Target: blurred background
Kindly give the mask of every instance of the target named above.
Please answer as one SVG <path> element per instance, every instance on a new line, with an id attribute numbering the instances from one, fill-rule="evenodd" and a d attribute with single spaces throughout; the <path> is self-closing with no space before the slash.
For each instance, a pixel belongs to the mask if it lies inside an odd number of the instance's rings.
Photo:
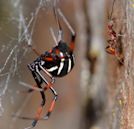
<path id="1" fill-rule="evenodd" d="M 128 109 L 133 107 L 133 102 L 127 100 L 132 100 L 133 97 L 132 88 L 126 88 L 126 86 L 131 87 L 133 83 L 128 83 L 128 78 L 133 76 L 134 74 L 130 75 L 128 71 L 133 71 L 133 68 L 128 70 L 127 67 L 131 68 L 129 61 L 131 54 L 127 55 L 127 58 L 125 62 L 125 66 L 121 65 L 117 59 L 113 56 L 109 55 L 105 52 L 105 48 L 107 45 L 107 39 L 108 35 L 107 30 L 107 26 L 109 19 L 108 18 L 112 12 L 112 18 L 115 19 L 114 28 L 117 34 L 121 32 L 125 35 L 134 31 L 133 30 L 125 31 L 127 29 L 132 28 L 131 24 L 126 24 L 126 16 L 129 16 L 127 12 L 131 12 L 131 16 L 133 16 L 133 1 L 121 0 L 99 0 L 21 0 L 0 0 L 0 77 L 0 129 L 23 129 L 31 125 L 32 121 L 30 120 L 23 120 L 11 116 L 14 114 L 21 116 L 34 117 L 37 109 L 41 102 L 40 94 L 36 91 L 28 94 L 21 92 L 29 89 L 19 83 L 24 82 L 31 85 L 35 84 L 34 80 L 30 72 L 27 68 L 27 65 L 37 58 L 37 55 L 28 47 L 29 43 L 41 53 L 51 49 L 55 45 L 49 28 L 53 28 L 55 35 L 57 36 L 58 29 L 52 10 L 55 1 L 56 1 L 56 6 L 61 9 L 61 10 L 77 34 L 74 53 L 76 60 L 74 69 L 66 76 L 62 78 L 56 78 L 56 82 L 54 86 L 59 96 L 54 110 L 49 120 L 40 120 L 34 129 L 120 129 L 118 128 L 127 129 L 133 129 L 133 116 L 129 120 L 127 116 L 132 111 Z M 46 93 L 46 103 L 42 115 L 44 115 L 47 111 L 53 96 L 49 90 Z M 132 48 L 131 41 L 127 47 L 125 36 L 120 38 L 120 43 L 122 48 L 125 52 L 130 51 L 129 47 Z M 70 41 L 70 33 L 67 27 L 61 19 L 61 23 L 64 31 L 64 40 L 68 42 Z M 126 44 L 122 44 L 124 41 Z"/>

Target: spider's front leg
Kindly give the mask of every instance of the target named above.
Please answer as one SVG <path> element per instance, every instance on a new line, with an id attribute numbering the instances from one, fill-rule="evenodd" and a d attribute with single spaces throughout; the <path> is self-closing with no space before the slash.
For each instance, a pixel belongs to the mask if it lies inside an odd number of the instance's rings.
<path id="1" fill-rule="evenodd" d="M 70 24 L 67 19 L 61 11 L 60 9 L 57 9 L 58 13 L 61 17 L 68 28 L 70 30 L 71 34 L 71 41 L 69 45 L 70 51 L 72 54 L 75 46 L 75 42 L 76 34 L 74 30 Z M 62 28 L 60 29 L 61 31 L 62 33 Z"/>

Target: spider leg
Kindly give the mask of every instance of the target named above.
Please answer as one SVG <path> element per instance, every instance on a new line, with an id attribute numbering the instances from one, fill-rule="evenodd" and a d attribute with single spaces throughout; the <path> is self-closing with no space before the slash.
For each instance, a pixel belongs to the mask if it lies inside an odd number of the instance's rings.
<path id="1" fill-rule="evenodd" d="M 42 89 L 43 88 L 38 88 L 37 84 L 33 85 L 30 85 L 26 83 L 20 81 L 19 83 L 24 86 L 30 88 L 26 91 L 23 91 L 23 93 L 30 93 L 34 91 L 45 91 L 50 88 L 51 84 L 53 84 L 55 82 L 55 78 L 53 77 L 52 76 L 49 72 L 47 72 L 40 64 L 39 66 L 43 71 L 44 72 L 50 77 L 52 81 L 49 83 L 48 83 L 46 79 L 41 75 L 43 77 L 43 81 L 44 79 L 46 84 L 48 84 Z M 38 70 L 38 72 L 39 72 L 39 71 Z"/>
<path id="2" fill-rule="evenodd" d="M 50 27 L 50 31 L 54 41 L 57 46 L 58 42 L 54 33 L 53 29 L 51 28 Z"/>
<path id="3" fill-rule="evenodd" d="M 47 91 L 45 90 L 49 89 L 50 85 L 45 86 L 43 89 L 37 87 L 37 85 L 32 85 L 26 84 L 26 88 L 27 87 L 30 89 L 23 91 L 21 91 L 21 93 L 31 93 L 35 91 L 39 92 L 40 91 Z M 20 93 L 20 92 L 19 92 L 19 93 Z"/>
<path id="4" fill-rule="evenodd" d="M 51 103 L 47 113 L 42 119 L 40 116 L 38 120 L 47 120 L 50 116 L 54 108 L 58 95 L 55 89 L 51 86 L 50 89 L 54 95 L 54 97 Z M 20 118 L 21 119 L 28 120 L 32 120 L 35 119 L 31 117 L 17 116 L 13 115 L 16 117 Z M 34 128 L 33 124 L 32 125 Z M 28 126 L 28 128 L 29 128 L 29 127 Z M 32 127 L 31 126 L 31 128 L 32 128 Z"/>
<path id="5" fill-rule="evenodd" d="M 54 97 L 51 103 L 47 113 L 43 118 L 46 119 L 48 119 L 50 116 L 54 108 L 58 95 L 55 89 L 51 86 L 50 89 L 54 95 Z"/>
<path id="6" fill-rule="evenodd" d="M 57 10 L 55 8 L 57 7 L 53 7 L 53 10 L 56 21 L 59 29 L 58 34 L 58 42 L 60 42 L 62 40 L 63 32 L 59 19 L 59 18 L 57 14 Z"/>
<path id="7" fill-rule="evenodd" d="M 32 51 L 38 56 L 41 56 L 41 53 L 36 50 L 36 49 L 32 47 Z"/>
<path id="8" fill-rule="evenodd" d="M 57 100 L 58 95 L 56 91 L 52 86 L 55 81 L 55 79 L 56 78 L 52 77 L 52 75 L 45 70 L 41 65 L 39 65 L 42 70 L 50 77 L 52 81 L 50 82 L 51 83 L 47 82 L 47 86 L 46 89 L 50 89 L 54 95 L 54 97 L 51 103 L 47 113 L 44 117 L 44 119 L 48 119 L 50 115 L 54 108 L 56 100 Z"/>
<path id="9" fill-rule="evenodd" d="M 36 70 L 38 74 L 43 80 L 43 81 L 48 85 L 43 88 L 45 89 L 40 88 L 42 89 L 39 88 L 38 90 L 37 86 L 39 85 L 33 85 L 31 86 L 27 85 L 28 88 L 29 86 L 29 90 L 25 92 L 30 93 L 36 90 L 37 91 L 41 91 L 39 90 L 46 91 L 50 86 L 50 82 L 49 84 L 48 82 L 41 74 L 37 68 Z M 41 65 L 39 65 L 42 70 L 52 79 L 52 82 L 51 83 L 54 83 L 55 79 L 44 69 Z M 30 70 L 31 70 L 31 69 L 30 68 Z M 35 77 L 34 78 L 35 80 Z M 23 83 L 23 85 L 24 85 L 24 84 Z"/>
<path id="10" fill-rule="evenodd" d="M 41 56 L 41 53 L 39 51 L 32 47 L 32 45 L 28 45 L 28 47 L 32 49 L 32 50 L 37 56 Z"/>
<path id="11" fill-rule="evenodd" d="M 75 42 L 76 34 L 74 30 L 70 24 L 69 23 L 67 19 L 61 11 L 60 9 L 57 9 L 58 13 L 61 17 L 68 28 L 70 30 L 71 34 L 71 41 L 69 45 L 71 53 L 72 51 L 73 53 L 74 47 Z"/>
<path id="12" fill-rule="evenodd" d="M 30 127 L 35 127 L 35 126 L 40 118 L 42 111 L 44 104 L 45 106 L 45 100 L 46 102 L 44 91 L 40 91 L 42 99 L 41 105 L 38 107 L 37 112 L 35 118 L 32 123 L 32 126 Z M 36 71 L 33 71 L 30 67 L 30 65 L 28 65 L 28 67 L 30 70 L 33 76 L 35 81 L 36 81 L 38 87 L 41 88 L 43 87 L 41 87 L 42 81 L 42 77 L 40 77 L 40 75 L 38 73 L 38 69 L 36 66 Z"/>
<path id="13" fill-rule="evenodd" d="M 42 119 L 41 116 L 42 110 L 45 103 L 45 96 L 44 92 L 45 90 L 50 89 L 51 89 L 51 90 L 54 95 L 54 97 L 52 101 L 49 109 L 47 114 L 46 115 L 43 119 L 48 119 L 48 118 L 50 115 L 54 107 L 55 103 L 57 99 L 57 94 L 53 87 L 52 88 L 52 84 L 53 84 L 55 80 L 51 75 L 52 74 L 49 74 L 40 64 L 39 66 L 52 80 L 50 83 L 46 80 L 40 72 L 37 66 L 35 71 L 34 72 L 30 65 L 28 65 L 29 68 L 36 82 L 38 87 L 41 89 L 42 89 L 41 85 L 43 80 L 47 85 L 43 90 L 44 90 L 44 91 L 40 91 L 42 98 L 42 102 L 38 109 L 37 110 L 36 116 L 35 117 L 33 121 L 31 126 L 24 129 L 30 129 L 36 126 L 36 125 L 38 121 L 38 120 Z M 30 120 L 33 118 L 25 117 L 17 116 L 17 117 L 23 119 Z"/>
<path id="14" fill-rule="evenodd" d="M 20 81 L 19 84 L 28 88 L 30 89 L 22 91 L 18 92 L 20 93 L 30 93 L 34 91 L 43 91 L 43 89 L 42 88 L 38 88 L 37 84 L 33 85 L 28 84 L 24 82 Z"/>
<path id="15" fill-rule="evenodd" d="M 59 8 L 57 10 L 59 15 L 60 15 L 66 25 L 72 34 L 73 35 L 75 35 L 75 32 L 71 25 L 69 23 L 67 19 Z"/>

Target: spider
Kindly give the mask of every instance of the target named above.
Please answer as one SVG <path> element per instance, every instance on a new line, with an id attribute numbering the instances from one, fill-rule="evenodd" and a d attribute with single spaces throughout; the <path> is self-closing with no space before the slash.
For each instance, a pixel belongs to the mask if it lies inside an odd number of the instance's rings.
<path id="1" fill-rule="evenodd" d="M 55 77 L 62 77 L 68 74 L 72 69 L 74 65 L 74 55 L 73 53 L 75 44 L 75 40 L 76 36 L 75 32 L 69 23 L 66 18 L 63 14 L 60 9 L 55 9 L 54 7 L 53 11 L 54 11 L 55 18 L 57 22 L 59 28 L 58 35 L 58 39 L 55 37 L 53 32 L 52 35 L 57 45 L 50 50 L 45 52 L 46 53 L 41 54 L 35 49 L 32 50 L 39 56 L 33 62 L 29 64 L 28 63 L 28 68 L 31 72 L 34 79 L 36 83 L 36 90 L 38 86 L 38 88 L 40 91 L 40 92 L 42 99 L 41 105 L 38 108 L 34 119 L 31 126 L 26 128 L 27 129 L 29 129 L 35 127 L 38 121 L 39 120 L 41 119 L 41 115 L 43 107 L 45 104 L 46 98 L 45 100 L 45 95 L 44 91 L 45 91 L 48 89 L 50 89 L 54 96 L 47 113 L 43 118 L 44 119 L 48 119 L 53 110 L 55 103 L 57 99 L 58 95 L 56 91 L 53 87 L 53 85 L 55 81 Z M 62 39 L 62 35 L 63 31 L 60 23 L 59 16 L 60 16 L 70 31 L 71 33 L 71 40 L 69 44 L 68 44 Z M 42 75 L 41 71 L 45 73 L 51 80 L 50 82 Z M 20 117 L 23 119 L 31 119 L 33 118 L 24 117 Z M 46 84 L 44 88 L 43 89 L 41 85 L 44 83 Z M 35 90 L 34 87 L 33 88 L 28 91 L 30 92 L 34 90 Z"/>

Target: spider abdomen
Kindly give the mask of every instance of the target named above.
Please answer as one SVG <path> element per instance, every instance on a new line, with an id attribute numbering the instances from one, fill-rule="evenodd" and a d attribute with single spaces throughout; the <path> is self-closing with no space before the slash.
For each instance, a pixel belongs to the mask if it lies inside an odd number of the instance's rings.
<path id="1" fill-rule="evenodd" d="M 61 77 L 67 75 L 72 69 L 74 65 L 74 59 L 73 55 L 71 56 L 70 57 L 66 59 L 67 58 L 63 58 L 57 61 L 53 61 L 49 62 L 50 61 L 45 61 L 44 65 L 43 66 L 52 76 L 57 77 Z"/>

